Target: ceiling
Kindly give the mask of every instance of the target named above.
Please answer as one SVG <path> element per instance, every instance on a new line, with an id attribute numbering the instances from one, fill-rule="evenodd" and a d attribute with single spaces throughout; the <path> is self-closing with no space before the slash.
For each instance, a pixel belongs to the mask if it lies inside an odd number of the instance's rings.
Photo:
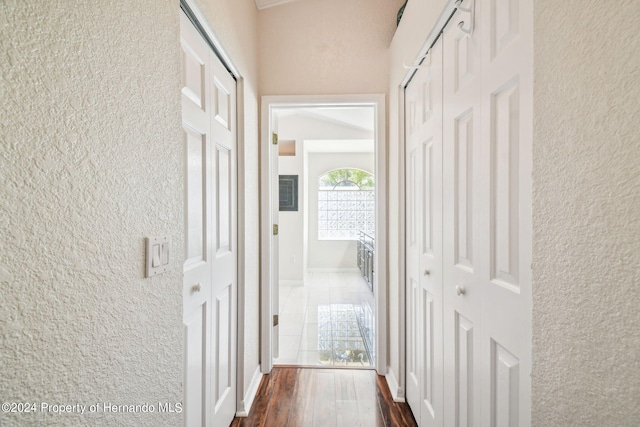
<path id="1" fill-rule="evenodd" d="M 275 115 L 279 118 L 296 115 L 308 117 L 343 126 L 365 131 L 373 132 L 375 124 L 374 109 L 371 107 L 298 107 L 294 108 L 278 108 Z"/>
<path id="2" fill-rule="evenodd" d="M 295 1 L 299 1 L 297 0 L 255 0 L 256 5 L 259 11 L 260 10 L 261 10 L 292 2 Z"/>
<path id="3" fill-rule="evenodd" d="M 308 152 L 321 153 L 374 153 L 374 139 L 369 140 L 304 140 L 304 150 Z"/>

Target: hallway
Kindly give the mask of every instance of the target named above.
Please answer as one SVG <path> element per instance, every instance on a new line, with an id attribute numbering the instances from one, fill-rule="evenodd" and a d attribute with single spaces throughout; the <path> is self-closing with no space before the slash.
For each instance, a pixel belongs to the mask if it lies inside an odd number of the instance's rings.
<path id="1" fill-rule="evenodd" d="M 410 0 L 397 20 L 405 0 L 173 0 L 96 2 L 5 0 L 0 8 L 0 69 L 3 104 L 0 122 L 0 287 L 0 356 L 3 403 L 36 402 L 59 405 L 156 405 L 156 412 L 0 413 L 0 426 L 74 425 L 156 427 L 229 425 L 234 416 L 261 413 L 278 420 L 287 399 L 299 399 L 303 387 L 317 400 L 328 390 L 332 405 L 312 399 L 286 414 L 292 426 L 295 410 L 306 416 L 330 415 L 337 425 L 356 412 L 339 385 L 341 375 L 368 375 L 387 384 L 394 400 L 407 399 L 420 425 L 517 425 L 521 427 L 640 426 L 638 387 L 640 383 L 640 296 L 640 101 L 640 1 Z M 366 354 L 366 316 L 358 285 L 346 276 L 312 275 L 329 285 L 282 288 L 281 301 L 272 304 L 271 296 L 278 283 L 270 273 L 268 237 L 274 225 L 291 225 L 286 216 L 271 223 L 264 212 L 278 205 L 264 189 L 273 139 L 269 129 L 268 106 L 283 107 L 301 97 L 333 107 L 347 99 L 376 106 L 377 194 L 375 355 Z M 277 389 L 276 372 L 297 363 L 324 369 L 295 369 L 302 380 L 267 403 L 255 395 L 261 384 Z M 334 132 L 293 136 L 303 157 L 297 190 L 316 188 L 316 176 L 304 173 L 304 140 L 319 144 Z M 181 41 L 181 22 L 189 9 L 200 24 L 201 44 Z M 281 259 L 308 269 L 330 266 L 305 260 L 304 246 L 296 246 Z M 297 201 L 303 219 L 319 201 L 308 193 Z M 281 338 L 275 370 L 272 337 Z M 180 407 L 182 412 L 159 412 L 158 405 Z M 193 114 L 197 119 L 182 120 L 187 104 Z M 373 138 L 354 131 L 350 140 Z M 221 140 L 213 132 L 233 132 Z M 302 282 L 303 276 L 279 278 Z"/>
<path id="2" fill-rule="evenodd" d="M 393 401 L 384 377 L 371 370 L 317 369 L 275 367 L 269 375 L 264 376 L 248 418 L 235 418 L 231 425 L 235 427 L 279 427 L 314 426 L 321 427 L 342 426 L 357 427 L 392 426 L 397 427 L 417 425 L 406 403 L 397 403 Z"/>
<path id="3" fill-rule="evenodd" d="M 280 285 L 280 307 L 279 324 L 280 348 L 279 357 L 273 360 L 275 365 L 372 367 L 373 331 L 373 313 L 374 301 L 372 292 L 359 272 L 347 273 L 309 273 L 305 286 L 297 285 Z"/>

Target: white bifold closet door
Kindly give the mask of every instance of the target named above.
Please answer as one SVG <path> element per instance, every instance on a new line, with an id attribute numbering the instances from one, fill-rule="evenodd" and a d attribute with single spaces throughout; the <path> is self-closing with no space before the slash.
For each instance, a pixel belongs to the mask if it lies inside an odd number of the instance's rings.
<path id="1" fill-rule="evenodd" d="M 531 374 L 531 235 L 532 13 L 530 3 L 514 0 L 476 0 L 474 29 L 470 36 L 462 31 L 471 28 L 471 13 L 458 10 L 450 21 L 432 52 L 431 70 L 421 69 L 406 88 L 407 168 L 407 398 L 421 426 L 530 426 Z M 412 153 L 420 137 L 413 138 L 412 103 L 421 96 L 420 74 L 438 75 L 436 58 L 440 43 L 442 47 L 442 105 L 430 107 L 442 115 L 441 166 L 437 168 L 419 166 L 421 171 L 414 170 Z M 424 246 L 412 243 L 413 236 L 440 234 L 440 238 L 431 237 L 430 257 L 422 257 Z M 424 287 L 430 303 L 421 305 L 416 283 L 435 283 L 441 294 Z M 432 218 L 439 218 L 442 228 L 425 231 L 434 223 Z M 440 417 L 435 402 L 443 402 Z M 472 8 L 470 0 L 465 0 L 463 8 Z M 432 366 L 441 366 L 443 370 L 434 372 Z M 431 176 L 439 170 L 442 176 Z M 433 213 L 440 205 L 441 213 Z M 437 182 L 441 189 L 432 189 Z M 437 386 L 428 385 L 441 380 Z"/>
<path id="2" fill-rule="evenodd" d="M 407 329 L 406 339 L 407 387 L 406 396 L 417 420 L 423 426 L 441 426 L 443 418 L 443 319 L 442 230 L 443 224 L 442 117 L 443 111 L 442 43 L 440 39 L 433 47 L 423 67 L 417 71 L 406 90 L 406 107 L 405 111 L 407 192 L 406 197 L 406 245 L 406 278 L 407 282 L 406 297 Z"/>
<path id="3" fill-rule="evenodd" d="M 185 375 L 184 426 L 230 425 L 236 411 L 237 259 L 236 89 L 234 80 L 186 16 L 181 13 L 181 35 L 183 83 L 182 87 L 185 226 L 185 255 L 183 285 L 183 318 L 185 337 Z"/>

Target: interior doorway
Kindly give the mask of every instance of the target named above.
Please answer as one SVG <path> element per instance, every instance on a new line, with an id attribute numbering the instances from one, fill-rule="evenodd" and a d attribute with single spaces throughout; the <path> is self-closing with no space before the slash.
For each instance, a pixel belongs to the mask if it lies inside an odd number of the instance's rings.
<path id="1" fill-rule="evenodd" d="M 374 332 L 373 256 L 375 244 L 375 120 L 373 106 L 334 106 L 328 107 L 303 107 L 274 109 L 272 117 L 273 127 L 278 129 L 278 182 L 275 186 L 279 193 L 279 256 L 278 269 L 279 301 L 278 350 L 273 364 L 330 367 L 356 367 L 371 368 L 375 359 Z"/>
<path id="2" fill-rule="evenodd" d="M 374 367 L 381 375 L 386 373 L 386 218 L 384 95 L 362 96 L 312 96 L 264 97 L 262 105 L 262 234 L 262 364 L 263 372 L 268 373 L 274 364 L 336 367 Z"/>

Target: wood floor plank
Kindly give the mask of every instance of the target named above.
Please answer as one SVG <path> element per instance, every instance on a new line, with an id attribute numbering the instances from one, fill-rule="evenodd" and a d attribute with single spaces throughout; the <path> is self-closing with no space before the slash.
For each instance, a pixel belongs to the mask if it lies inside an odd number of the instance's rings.
<path id="1" fill-rule="evenodd" d="M 232 427 L 257 427 L 262 426 L 267 413 L 272 394 L 272 389 L 271 379 L 274 374 L 273 372 L 268 375 L 264 375 L 262 379 L 256 395 L 257 396 L 253 403 L 249 417 L 235 417 L 231 424 Z"/>
<path id="2" fill-rule="evenodd" d="M 385 420 L 385 425 L 392 426 L 418 426 L 407 404 L 401 404 L 394 402 L 389 389 L 383 376 L 376 375 L 377 386 L 376 389 L 378 396 L 378 402 Z"/>
<path id="3" fill-rule="evenodd" d="M 335 373 L 331 370 L 318 370 L 316 374 L 316 386 L 314 392 L 313 427 L 336 426 L 336 418 L 335 389 Z"/>
<path id="4" fill-rule="evenodd" d="M 295 388 L 296 389 L 288 422 L 287 427 L 306 427 L 312 425 L 313 415 L 313 391 L 315 387 L 315 378 L 314 371 L 310 369 L 296 369 L 298 372 L 298 380 Z"/>
<path id="5" fill-rule="evenodd" d="M 231 426 L 236 427 L 305 427 L 314 426 L 321 427 L 344 426 L 380 427 L 384 426 L 405 427 L 417 425 L 407 404 L 393 401 L 384 377 L 377 375 L 373 370 L 317 369 L 290 367 L 275 367 L 270 375 L 264 375 L 248 417 L 234 419 Z"/>
<path id="6" fill-rule="evenodd" d="M 336 399 L 343 401 L 356 401 L 356 395 L 354 381 L 353 370 L 342 370 L 335 370 L 336 388 Z"/>
<path id="7" fill-rule="evenodd" d="M 360 420 L 358 412 L 358 407 L 354 381 L 353 376 L 353 371 L 349 370 L 335 370 L 336 401 L 336 421 L 338 427 L 352 427 L 360 425 Z"/>
<path id="8" fill-rule="evenodd" d="M 353 371 L 354 383 L 357 399 L 359 420 L 362 426 L 385 427 L 384 418 L 380 411 L 380 407 L 377 401 L 377 392 L 375 388 L 375 383 L 372 379 L 372 375 L 375 375 L 374 371 L 357 371 Z"/>
<path id="9" fill-rule="evenodd" d="M 289 417 L 293 404 L 295 388 L 298 384 L 298 377 L 299 371 L 295 370 L 278 370 L 276 373 L 274 390 L 267 415 L 267 418 L 270 424 L 280 426 L 287 426 Z"/>

